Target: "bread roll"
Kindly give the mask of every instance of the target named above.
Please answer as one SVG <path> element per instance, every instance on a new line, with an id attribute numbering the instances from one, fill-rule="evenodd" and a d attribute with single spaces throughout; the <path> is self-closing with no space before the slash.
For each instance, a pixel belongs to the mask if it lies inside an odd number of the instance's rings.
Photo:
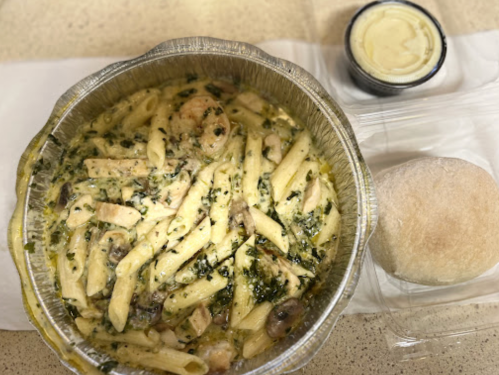
<path id="1" fill-rule="evenodd" d="M 499 262 L 499 190 L 494 180 L 486 171 L 475 165 L 460 159 L 430 157 L 410 161 L 382 172 L 375 178 L 379 211 L 379 221 L 375 232 L 370 242 L 370 248 L 374 257 L 385 271 L 401 279 L 415 283 L 429 285 L 448 285 L 467 281 L 480 275 Z"/>

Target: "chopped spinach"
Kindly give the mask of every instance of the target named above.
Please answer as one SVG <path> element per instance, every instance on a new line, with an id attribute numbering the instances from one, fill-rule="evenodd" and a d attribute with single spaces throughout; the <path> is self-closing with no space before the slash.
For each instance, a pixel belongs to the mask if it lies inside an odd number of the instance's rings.
<path id="1" fill-rule="evenodd" d="M 206 85 L 205 84 L 205 89 L 210 93 L 216 97 L 219 98 L 221 97 L 221 92 L 222 92 L 220 88 L 211 83 L 210 83 Z"/>
<path id="2" fill-rule="evenodd" d="M 29 251 L 27 252 L 31 254 L 35 252 L 35 243 L 33 242 L 27 242 L 24 246 L 24 250 Z"/>
<path id="3" fill-rule="evenodd" d="M 193 94 L 197 93 L 197 89 L 193 88 L 192 88 L 181 91 L 177 94 L 179 97 L 186 98 Z"/>

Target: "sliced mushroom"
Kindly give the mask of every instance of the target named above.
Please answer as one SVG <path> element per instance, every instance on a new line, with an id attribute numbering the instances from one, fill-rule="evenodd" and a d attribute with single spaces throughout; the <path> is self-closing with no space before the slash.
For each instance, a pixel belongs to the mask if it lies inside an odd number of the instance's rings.
<path id="1" fill-rule="evenodd" d="M 136 305 L 133 313 L 129 321 L 132 327 L 136 329 L 145 329 L 160 322 L 161 318 L 162 308 L 162 304 L 154 304 L 154 303 L 148 306 L 143 306 L 139 304 Z"/>
<path id="2" fill-rule="evenodd" d="M 56 212 L 61 212 L 67 205 L 69 201 L 69 197 L 71 196 L 72 192 L 72 186 L 70 182 L 66 182 L 61 186 L 60 193 L 55 209 Z"/>
<path id="3" fill-rule="evenodd" d="M 281 142 L 280 137 L 276 134 L 270 134 L 265 138 L 264 143 L 264 154 L 269 160 L 278 164 L 282 161 Z"/>
<path id="4" fill-rule="evenodd" d="M 109 261 L 115 264 L 118 264 L 128 253 L 131 249 L 131 245 L 127 243 L 113 243 L 110 248 L 109 255 Z"/>
<path id="5" fill-rule="evenodd" d="M 255 230 L 255 223 L 252 216 L 249 211 L 249 208 L 246 202 L 242 198 L 232 201 L 229 217 L 230 219 L 230 228 L 232 229 L 236 228 L 242 224 L 244 227 L 247 235 L 250 236 L 254 234 Z"/>
<path id="6" fill-rule="evenodd" d="M 213 323 L 216 325 L 222 326 L 222 328 L 226 328 L 229 320 L 229 310 L 228 308 L 221 311 L 221 312 L 213 316 Z"/>
<path id="7" fill-rule="evenodd" d="M 321 186 L 320 181 L 318 177 L 316 177 L 309 182 L 306 188 L 303 201 L 303 206 L 302 210 L 304 214 L 314 210 L 320 202 L 321 194 Z"/>
<path id="8" fill-rule="evenodd" d="M 272 338 L 281 338 L 287 335 L 300 318 L 304 310 L 302 303 L 297 298 L 290 298 L 274 308 L 268 316 L 266 326 L 267 334 Z"/>

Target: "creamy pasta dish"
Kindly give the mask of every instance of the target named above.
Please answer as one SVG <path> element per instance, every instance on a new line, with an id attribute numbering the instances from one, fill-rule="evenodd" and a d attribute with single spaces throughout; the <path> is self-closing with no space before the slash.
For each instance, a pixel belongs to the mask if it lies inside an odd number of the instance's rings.
<path id="1" fill-rule="evenodd" d="M 45 244 L 54 276 L 54 285 L 81 334 L 116 360 L 104 363 L 99 369 L 107 373 L 119 363 L 179 374 L 202 374 L 227 370 L 232 362 L 254 357 L 291 332 L 300 322 L 307 309 L 307 301 L 317 292 L 321 277 L 334 260 L 340 228 L 340 215 L 330 167 L 321 157 L 304 126 L 280 105 L 244 85 L 189 76 L 159 87 L 141 90 L 120 101 L 90 122 L 82 125 L 78 135 L 67 147 L 55 172 L 47 198 Z"/>

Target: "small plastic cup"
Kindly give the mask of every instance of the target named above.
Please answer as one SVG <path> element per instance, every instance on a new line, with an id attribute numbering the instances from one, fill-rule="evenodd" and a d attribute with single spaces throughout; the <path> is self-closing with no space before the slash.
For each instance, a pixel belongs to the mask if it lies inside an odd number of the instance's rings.
<path id="1" fill-rule="evenodd" d="M 441 25 L 430 13 L 420 6 L 405 0 L 383 0 L 369 3 L 358 10 L 351 20 L 346 30 L 345 39 L 346 54 L 349 62 L 349 71 L 355 83 L 362 89 L 373 94 L 382 96 L 399 94 L 405 89 L 417 86 L 429 80 L 437 73 L 444 63 L 447 49 L 446 38 Z M 404 34 L 413 36 L 413 40 L 402 40 Z M 394 38 L 396 43 L 390 44 Z M 421 45 L 413 44 L 420 41 Z M 394 61 L 397 57 L 401 61 Z M 392 66 L 392 73 L 388 67 Z"/>

